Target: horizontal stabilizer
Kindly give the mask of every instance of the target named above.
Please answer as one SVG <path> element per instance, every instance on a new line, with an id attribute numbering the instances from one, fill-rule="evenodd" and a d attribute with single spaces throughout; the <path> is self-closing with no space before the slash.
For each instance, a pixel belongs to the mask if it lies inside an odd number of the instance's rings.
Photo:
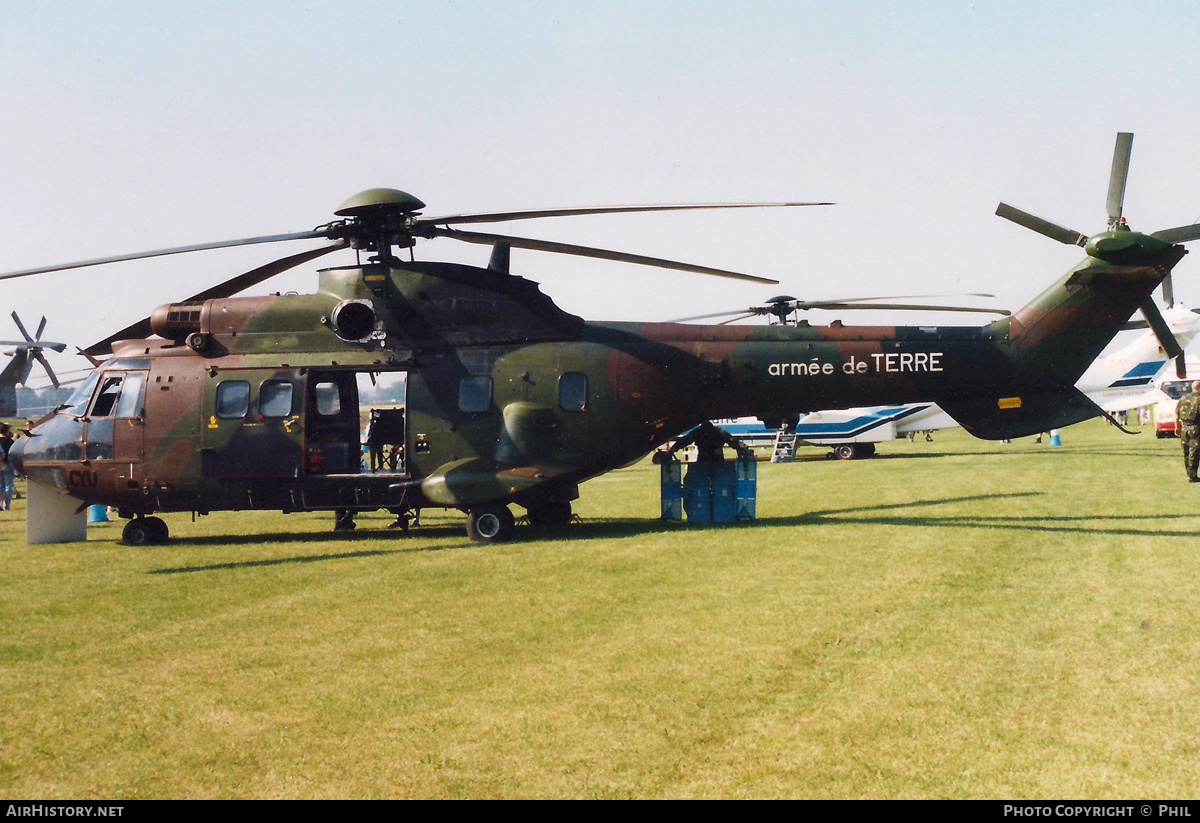
<path id="1" fill-rule="evenodd" d="M 1065 427 L 1103 414 L 1102 409 L 1075 387 L 1070 387 L 1054 392 L 1044 392 L 1005 397 L 939 399 L 939 405 L 972 435 L 981 439 L 998 440 L 1027 436 Z"/>

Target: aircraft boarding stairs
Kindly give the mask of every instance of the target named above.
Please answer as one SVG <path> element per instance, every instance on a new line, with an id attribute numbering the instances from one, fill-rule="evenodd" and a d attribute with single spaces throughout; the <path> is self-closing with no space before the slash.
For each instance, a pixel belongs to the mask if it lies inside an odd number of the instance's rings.
<path id="1" fill-rule="evenodd" d="M 778 463 L 793 462 L 798 444 L 798 434 L 785 423 L 780 426 L 776 433 L 771 463 Z"/>

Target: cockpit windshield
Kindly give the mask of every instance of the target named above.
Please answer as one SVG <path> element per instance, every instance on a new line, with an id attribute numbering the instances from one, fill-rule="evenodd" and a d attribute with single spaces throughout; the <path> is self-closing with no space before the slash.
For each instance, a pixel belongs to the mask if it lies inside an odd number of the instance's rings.
<path id="1" fill-rule="evenodd" d="M 59 408 L 69 414 L 82 417 L 86 410 L 100 376 L 99 372 L 95 370 L 71 396 L 65 404 Z"/>

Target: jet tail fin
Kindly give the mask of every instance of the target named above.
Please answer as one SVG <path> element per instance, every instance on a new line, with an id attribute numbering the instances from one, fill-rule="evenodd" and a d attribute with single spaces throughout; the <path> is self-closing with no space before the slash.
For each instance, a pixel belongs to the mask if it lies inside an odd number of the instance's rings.
<path id="1" fill-rule="evenodd" d="M 1105 416 L 1103 410 L 1082 392 L 1073 386 L 1059 390 L 1038 392 L 1009 397 L 986 397 L 945 399 L 938 404 L 972 435 L 981 439 L 998 440 L 1027 436 L 1065 427 L 1098 416 Z"/>

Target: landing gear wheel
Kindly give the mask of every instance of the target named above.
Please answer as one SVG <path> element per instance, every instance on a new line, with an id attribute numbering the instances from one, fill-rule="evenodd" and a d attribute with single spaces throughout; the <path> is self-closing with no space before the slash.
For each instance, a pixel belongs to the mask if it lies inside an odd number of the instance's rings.
<path id="1" fill-rule="evenodd" d="M 856 455 L 854 446 L 850 444 L 842 444 L 834 448 L 834 453 L 839 460 L 852 460 Z"/>
<path id="2" fill-rule="evenodd" d="M 527 509 L 527 514 L 530 524 L 540 526 L 564 526 L 570 523 L 572 518 L 572 506 L 570 502 L 548 501 L 537 504 L 531 504 Z"/>
<path id="3" fill-rule="evenodd" d="M 144 519 L 145 524 L 151 528 L 152 532 L 152 542 L 155 544 L 165 544 L 169 536 L 169 530 L 167 525 L 161 518 L 155 517 L 148 517 Z"/>
<path id="4" fill-rule="evenodd" d="M 507 506 L 498 504 L 492 504 L 474 508 L 468 513 L 467 524 L 467 534 L 473 541 L 489 543 L 506 541 L 511 538 L 514 530 L 514 517 Z"/>
<path id="5" fill-rule="evenodd" d="M 164 521 L 155 517 L 146 518 L 138 517 L 126 524 L 123 530 L 122 537 L 123 542 L 127 545 L 139 547 L 164 543 L 168 535 L 168 529 Z"/>

